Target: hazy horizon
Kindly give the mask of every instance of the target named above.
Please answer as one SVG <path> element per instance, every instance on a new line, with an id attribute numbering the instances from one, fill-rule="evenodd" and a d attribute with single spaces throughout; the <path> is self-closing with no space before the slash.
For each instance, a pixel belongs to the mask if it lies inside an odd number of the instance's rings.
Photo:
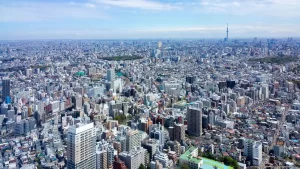
<path id="1" fill-rule="evenodd" d="M 42 40 L 77 39 L 95 40 L 112 39 L 112 40 L 129 39 L 222 39 L 226 37 L 226 24 L 229 23 L 229 39 L 241 38 L 242 39 L 258 37 L 259 38 L 271 38 L 300 37 L 300 23 L 295 22 L 300 19 L 300 1 L 296 0 L 247 0 L 243 1 L 229 0 L 196 0 L 192 1 L 166 0 L 79 0 L 75 1 L 63 0 L 46 0 L 42 1 L 34 0 L 0 0 L 0 40 Z"/>

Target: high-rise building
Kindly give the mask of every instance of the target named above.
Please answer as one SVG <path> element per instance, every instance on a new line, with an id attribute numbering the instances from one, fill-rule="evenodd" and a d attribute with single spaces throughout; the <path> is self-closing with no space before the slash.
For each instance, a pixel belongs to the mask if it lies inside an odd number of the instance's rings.
<path id="1" fill-rule="evenodd" d="M 20 136 L 24 134 L 24 125 L 25 127 L 24 122 L 22 119 L 22 121 L 16 122 L 14 126 L 14 135 L 16 136 Z"/>
<path id="2" fill-rule="evenodd" d="M 122 152 L 119 154 L 119 158 L 126 164 L 127 168 L 134 169 L 138 169 L 141 164 L 143 164 L 145 167 L 145 163 L 146 151 L 144 148 L 138 147 L 129 151 L 126 151 Z"/>
<path id="3" fill-rule="evenodd" d="M 115 70 L 113 69 L 108 69 L 107 72 L 107 80 L 110 81 L 114 81 L 115 79 Z"/>
<path id="4" fill-rule="evenodd" d="M 253 153 L 252 155 L 254 141 L 250 139 L 246 139 L 243 141 L 244 145 L 244 149 L 243 153 L 244 153 L 243 155 L 250 158 L 251 160 L 253 156 Z"/>
<path id="5" fill-rule="evenodd" d="M 96 151 L 96 169 L 106 169 L 108 168 L 107 159 L 107 152 L 106 150 L 102 150 L 100 151 Z"/>
<path id="6" fill-rule="evenodd" d="M 184 140 L 185 140 L 185 126 L 182 124 L 176 124 L 178 123 L 174 124 L 175 129 L 174 132 L 174 137 L 176 141 L 180 142 Z"/>
<path id="7" fill-rule="evenodd" d="M 155 139 L 151 139 L 149 140 L 144 140 L 141 145 L 142 145 L 143 149 L 144 148 L 149 152 L 150 160 L 152 160 L 153 156 L 156 152 L 156 151 L 159 146 L 159 142 Z"/>
<path id="8" fill-rule="evenodd" d="M 139 147 L 140 147 L 141 143 L 140 136 L 138 130 L 131 130 L 133 131 L 129 131 L 127 134 L 126 141 L 126 150 L 129 151 L 134 148 Z"/>
<path id="9" fill-rule="evenodd" d="M 115 151 L 112 144 L 108 143 L 109 142 L 103 140 L 99 142 L 97 142 L 96 149 L 96 168 L 99 169 L 111 168 L 113 164 L 114 159 L 114 155 L 117 154 L 117 151 L 115 154 Z"/>
<path id="10" fill-rule="evenodd" d="M 70 127 L 68 131 L 67 140 L 67 168 L 71 169 L 88 168 L 96 168 L 96 136 L 93 123 L 85 124 L 81 123 L 79 123 L 75 125 Z"/>
<path id="11" fill-rule="evenodd" d="M 260 98 L 265 99 L 269 98 L 269 88 L 268 84 L 263 84 L 261 88 L 262 92 L 262 97 Z"/>
<path id="12" fill-rule="evenodd" d="M 159 125 L 155 124 L 153 126 L 152 124 L 149 128 L 150 132 L 149 130 L 149 134 L 150 138 L 156 138 L 154 139 L 159 140 L 160 149 L 161 148 L 163 147 L 165 143 L 165 138 L 166 140 L 165 136 L 164 127 L 162 125 L 158 124 Z"/>
<path id="13" fill-rule="evenodd" d="M 185 126 L 182 124 L 175 123 L 173 127 L 169 127 L 169 136 L 171 141 L 175 141 L 173 140 L 180 142 L 183 140 L 185 140 Z"/>
<path id="14" fill-rule="evenodd" d="M 9 96 L 10 96 L 10 79 L 8 78 L 3 78 L 2 83 L 2 101 L 5 101 L 6 97 Z"/>
<path id="15" fill-rule="evenodd" d="M 187 121 L 188 125 L 187 130 L 188 131 L 190 135 L 199 136 L 203 135 L 202 134 L 202 113 L 201 109 L 195 108 L 193 107 L 189 107 L 187 111 Z"/>
<path id="16" fill-rule="evenodd" d="M 162 42 L 160 40 L 158 43 L 158 48 L 161 48 L 162 46 Z"/>
<path id="17" fill-rule="evenodd" d="M 255 166 L 259 166 L 261 164 L 262 160 L 262 143 L 258 141 L 256 141 L 253 145 L 253 165 Z"/>

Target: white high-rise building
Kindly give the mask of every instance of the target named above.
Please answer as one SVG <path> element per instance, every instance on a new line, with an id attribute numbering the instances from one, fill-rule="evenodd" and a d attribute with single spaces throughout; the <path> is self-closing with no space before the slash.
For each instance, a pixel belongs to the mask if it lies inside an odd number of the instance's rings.
<path id="1" fill-rule="evenodd" d="M 269 88 L 268 84 L 263 84 L 261 90 L 262 88 L 262 91 L 263 97 L 261 98 L 265 99 L 269 98 Z"/>
<path id="2" fill-rule="evenodd" d="M 161 48 L 162 46 L 162 42 L 160 40 L 158 43 L 158 48 Z"/>
<path id="3" fill-rule="evenodd" d="M 138 131 L 139 130 L 132 130 L 134 131 L 130 131 L 127 133 L 126 140 L 126 149 L 127 151 L 131 151 L 133 148 L 140 147 L 141 145 L 141 140 L 140 135 Z"/>
<path id="4" fill-rule="evenodd" d="M 115 79 L 115 70 L 113 69 L 108 69 L 107 72 L 107 80 L 110 81 L 114 81 Z"/>
<path id="5" fill-rule="evenodd" d="M 71 169 L 96 168 L 96 136 L 94 126 L 93 122 L 88 124 L 79 123 L 75 125 L 70 127 L 68 131 L 67 142 L 67 168 Z"/>
<path id="6" fill-rule="evenodd" d="M 262 143 L 258 141 L 256 141 L 255 143 L 254 141 L 253 148 L 253 165 L 255 166 L 259 166 L 262 161 Z"/>

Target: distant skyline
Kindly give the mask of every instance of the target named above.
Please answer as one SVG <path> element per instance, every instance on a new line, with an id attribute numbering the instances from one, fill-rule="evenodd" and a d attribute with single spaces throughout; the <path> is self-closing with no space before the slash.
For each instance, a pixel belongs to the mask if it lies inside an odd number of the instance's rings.
<path id="1" fill-rule="evenodd" d="M 273 38 L 290 37 L 300 37 L 300 0 L 193 0 L 89 0 L 0 0 L 0 40 L 19 40 L 42 39 L 118 39 L 173 38 L 218 38 L 222 39 L 226 37 L 226 32 L 227 22 L 229 25 L 229 39 L 234 38 L 273 37 Z"/>

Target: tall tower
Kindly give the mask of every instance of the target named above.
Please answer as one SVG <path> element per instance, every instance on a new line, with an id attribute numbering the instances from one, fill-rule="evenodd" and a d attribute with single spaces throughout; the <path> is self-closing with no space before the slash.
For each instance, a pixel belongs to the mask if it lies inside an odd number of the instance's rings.
<path id="1" fill-rule="evenodd" d="M 2 83 L 2 101 L 5 101 L 6 99 L 6 97 L 10 96 L 10 79 L 8 78 L 3 78 Z"/>
<path id="2" fill-rule="evenodd" d="M 228 43 L 228 32 L 229 34 L 228 27 L 228 22 L 227 24 L 227 29 L 226 34 L 227 32 L 226 40 Z"/>
<path id="3" fill-rule="evenodd" d="M 110 81 L 114 81 L 115 79 L 115 70 L 114 69 L 111 69 L 107 70 L 107 80 Z"/>
<path id="4" fill-rule="evenodd" d="M 197 136 L 201 136 L 202 134 L 202 110 L 194 107 L 188 107 L 187 114 L 187 120 L 188 126 L 187 126 L 189 134 L 192 135 Z"/>
<path id="5" fill-rule="evenodd" d="M 96 136 L 93 123 L 86 124 L 80 123 L 70 127 L 68 131 L 67 140 L 67 168 L 70 169 L 75 169 L 92 168 L 96 168 Z"/>

